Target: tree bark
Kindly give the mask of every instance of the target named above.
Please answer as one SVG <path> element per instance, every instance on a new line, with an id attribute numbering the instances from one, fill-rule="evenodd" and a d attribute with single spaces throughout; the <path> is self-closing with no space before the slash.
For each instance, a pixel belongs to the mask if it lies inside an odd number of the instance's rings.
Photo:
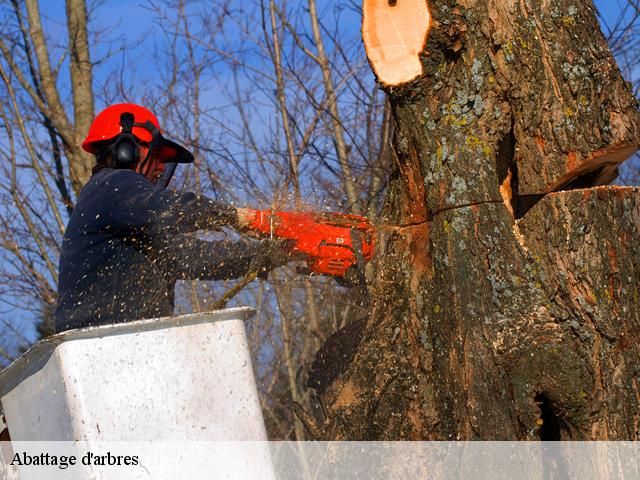
<path id="1" fill-rule="evenodd" d="M 394 111 L 396 168 L 391 174 L 384 216 L 387 224 L 377 255 L 382 257 L 380 270 L 371 287 L 374 304 L 354 359 L 322 395 L 328 415 L 323 428 L 327 439 L 640 439 L 640 189 L 596 186 L 613 180 L 618 165 L 640 146 L 638 106 L 606 46 L 590 0 L 563 2 L 539 0 L 429 0 L 429 33 L 421 55 L 422 75 L 395 85 L 380 78 Z M 393 19 L 393 8 L 404 1 L 373 2 Z"/>

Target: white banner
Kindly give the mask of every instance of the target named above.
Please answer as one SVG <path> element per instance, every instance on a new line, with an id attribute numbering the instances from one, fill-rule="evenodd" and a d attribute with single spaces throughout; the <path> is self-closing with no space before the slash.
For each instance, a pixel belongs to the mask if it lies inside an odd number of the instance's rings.
<path id="1" fill-rule="evenodd" d="M 353 479 L 434 479 L 506 480 L 547 479 L 606 480 L 640 479 L 640 442 L 221 442 L 183 442 L 1 442 L 3 464 L 0 468 L 0 479 L 173 479 L 284 479 L 334 480 Z"/>

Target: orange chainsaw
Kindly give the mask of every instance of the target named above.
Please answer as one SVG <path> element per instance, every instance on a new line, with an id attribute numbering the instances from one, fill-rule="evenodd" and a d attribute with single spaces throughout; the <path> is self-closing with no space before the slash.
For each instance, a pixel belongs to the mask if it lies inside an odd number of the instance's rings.
<path id="1" fill-rule="evenodd" d="M 307 268 L 300 273 L 334 276 L 337 280 L 348 280 L 359 261 L 363 263 L 372 259 L 374 250 L 374 227 L 366 217 L 342 213 L 324 212 L 320 213 L 306 212 L 290 212 L 265 210 L 255 212 L 254 218 L 248 226 L 248 230 L 258 236 L 290 240 L 294 242 L 293 252 L 300 254 L 305 258 Z"/>
<path id="2" fill-rule="evenodd" d="M 259 237 L 278 238 L 293 241 L 293 253 L 301 254 L 307 265 L 307 269 L 298 269 L 298 273 L 333 276 L 339 284 L 348 287 L 364 284 L 364 275 L 361 267 L 374 256 L 374 227 L 366 217 L 348 214 L 327 212 L 320 213 L 304 212 L 288 212 L 268 210 L 249 210 L 253 215 L 253 219 L 246 228 L 247 232 Z M 225 308 L 228 302 L 247 285 L 257 278 L 258 272 L 247 272 L 243 279 L 224 293 L 222 297 L 212 305 L 213 310 Z"/>

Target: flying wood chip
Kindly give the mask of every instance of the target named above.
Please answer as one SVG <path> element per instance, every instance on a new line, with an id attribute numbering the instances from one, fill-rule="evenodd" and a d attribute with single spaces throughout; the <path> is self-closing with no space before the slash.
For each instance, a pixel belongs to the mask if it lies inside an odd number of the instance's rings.
<path id="1" fill-rule="evenodd" d="M 373 69 L 382 84 L 394 86 L 411 81 L 422 73 L 422 67 L 418 55 L 424 48 L 431 22 L 431 18 L 426 0 L 363 0 L 363 23 L 362 32 L 366 52 Z"/>

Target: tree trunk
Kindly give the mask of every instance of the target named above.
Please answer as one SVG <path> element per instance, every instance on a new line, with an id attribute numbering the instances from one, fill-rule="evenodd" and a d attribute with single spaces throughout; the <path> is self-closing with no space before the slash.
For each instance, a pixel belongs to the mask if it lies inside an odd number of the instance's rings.
<path id="1" fill-rule="evenodd" d="M 94 118 L 94 103 L 92 79 L 92 64 L 90 60 L 90 53 L 87 23 L 87 8 L 85 0 L 66 0 L 67 21 L 68 29 L 68 47 L 70 55 L 69 61 L 73 98 L 74 126 L 74 133 L 73 144 L 76 148 L 71 148 L 73 154 L 69 156 L 71 167 L 77 178 L 72 179 L 74 188 L 77 194 L 85 183 L 89 180 L 95 160 L 93 155 L 83 151 L 79 146 L 87 135 L 90 126 Z"/>
<path id="2" fill-rule="evenodd" d="M 371 288 L 374 304 L 354 359 L 322 395 L 328 415 L 323 432 L 332 439 L 640 439 L 640 189 L 597 186 L 615 179 L 617 165 L 637 149 L 640 139 L 637 105 L 605 44 L 590 0 L 555 1 L 537 0 L 429 0 L 426 16 L 418 0 L 365 0 L 363 35 L 372 66 L 390 99 L 395 121 L 395 169 L 391 175 L 384 216 L 392 233 L 384 235 L 377 253 L 382 265 Z M 409 39 L 400 55 L 411 56 L 410 40 L 422 42 L 417 50 L 422 72 L 416 77 L 410 68 L 397 72 L 398 59 L 382 47 L 392 31 L 406 31 L 407 17 L 429 22 Z M 383 30 L 394 21 L 399 28 Z"/>

